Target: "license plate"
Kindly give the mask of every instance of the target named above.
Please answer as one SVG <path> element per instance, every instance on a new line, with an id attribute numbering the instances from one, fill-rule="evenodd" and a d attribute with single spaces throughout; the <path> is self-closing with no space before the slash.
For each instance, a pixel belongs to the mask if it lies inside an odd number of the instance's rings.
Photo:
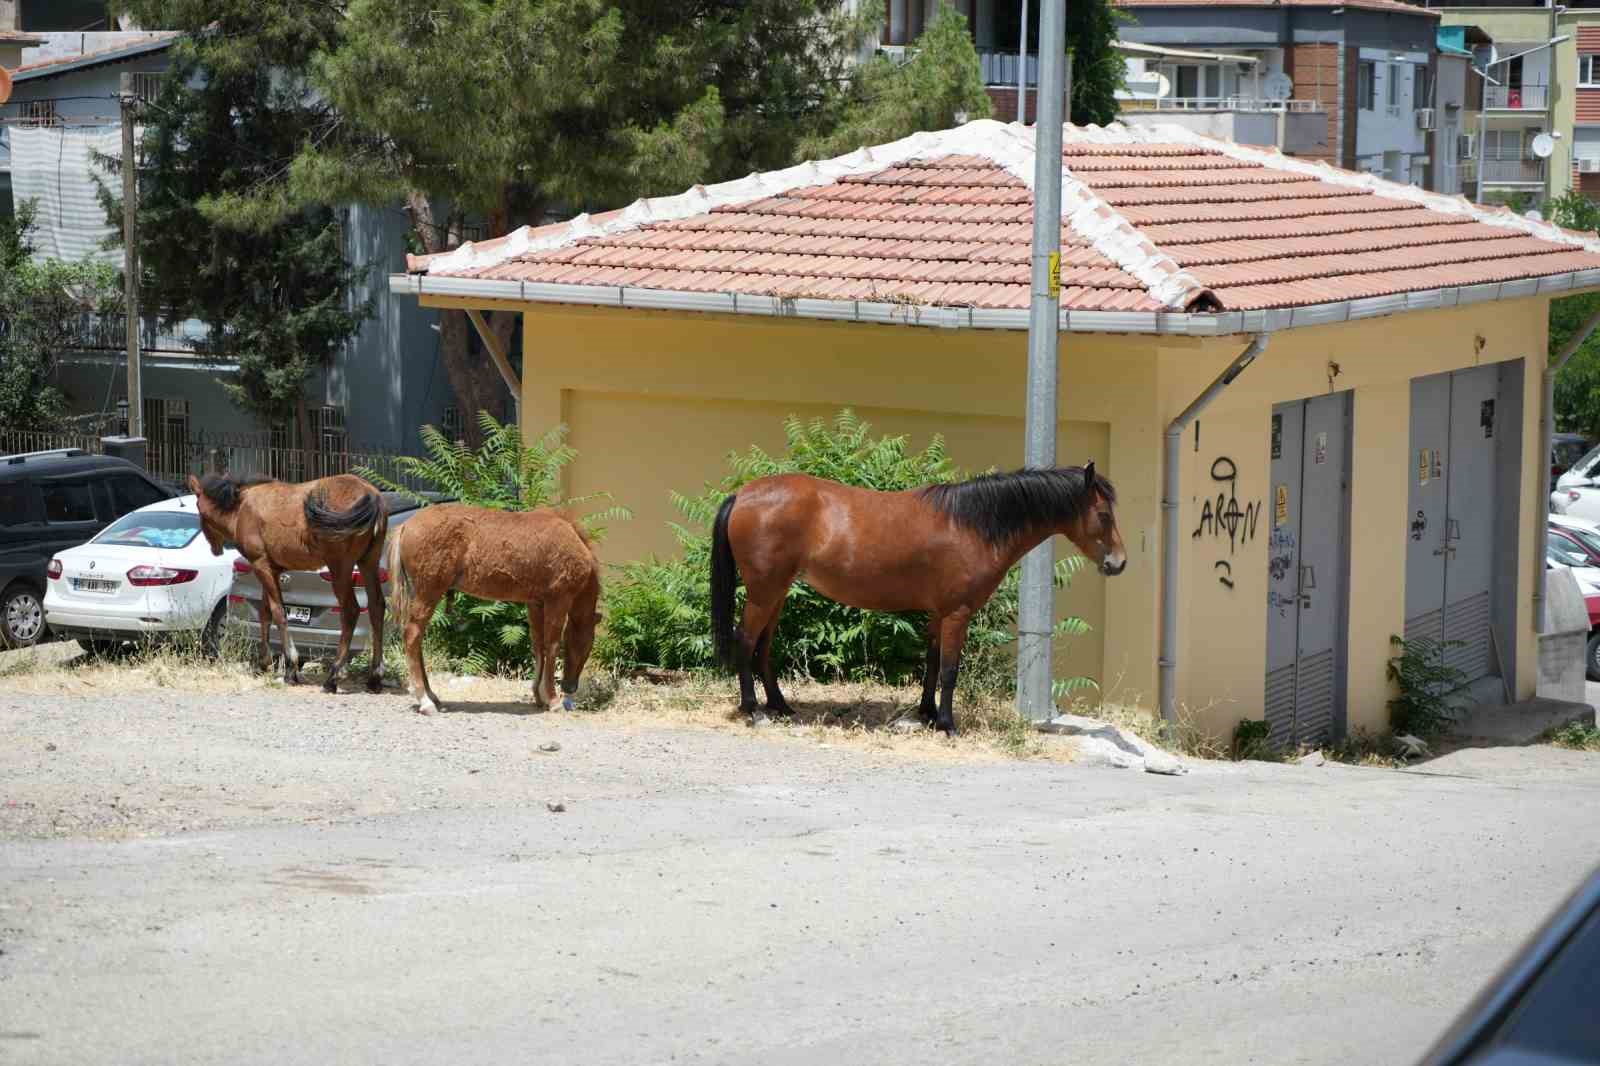
<path id="1" fill-rule="evenodd" d="M 306 624 L 311 621 L 312 608 L 303 606 L 286 606 L 285 610 L 287 621 L 292 624 Z"/>
<path id="2" fill-rule="evenodd" d="M 114 592 L 120 585 L 119 580 L 95 578 L 73 578 L 73 586 L 76 591 L 102 593 Z"/>

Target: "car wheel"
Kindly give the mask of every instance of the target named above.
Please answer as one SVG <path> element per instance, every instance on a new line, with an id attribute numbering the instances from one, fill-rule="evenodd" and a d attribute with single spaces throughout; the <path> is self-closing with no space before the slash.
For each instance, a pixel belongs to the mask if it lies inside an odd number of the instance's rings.
<path id="1" fill-rule="evenodd" d="M 0 645 L 15 648 L 32 646 L 42 638 L 46 631 L 41 595 L 33 586 L 18 582 L 11 586 L 0 599 Z"/>
<path id="2" fill-rule="evenodd" d="M 200 640 L 200 649 L 203 656 L 209 659 L 216 659 L 220 653 L 221 637 L 225 619 L 227 601 L 224 597 L 217 605 L 201 633 Z"/>
<path id="3" fill-rule="evenodd" d="M 1587 644 L 1585 662 L 1586 676 L 1589 681 L 1600 682 L 1600 629 L 1592 632 Z"/>

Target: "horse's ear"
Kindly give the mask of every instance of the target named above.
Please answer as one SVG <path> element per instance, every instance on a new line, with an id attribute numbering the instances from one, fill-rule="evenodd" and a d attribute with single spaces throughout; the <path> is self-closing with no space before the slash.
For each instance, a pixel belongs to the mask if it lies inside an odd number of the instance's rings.
<path id="1" fill-rule="evenodd" d="M 1096 484 L 1095 464 L 1093 458 L 1087 461 L 1084 470 L 1085 486 L 1091 488 Z"/>

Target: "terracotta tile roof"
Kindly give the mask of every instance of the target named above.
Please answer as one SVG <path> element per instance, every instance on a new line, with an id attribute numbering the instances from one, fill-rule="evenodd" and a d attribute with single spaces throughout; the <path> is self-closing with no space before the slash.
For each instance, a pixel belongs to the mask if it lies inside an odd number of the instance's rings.
<path id="1" fill-rule="evenodd" d="M 0 29 L 0 43 L 19 43 L 27 45 L 34 45 L 42 43 L 47 39 L 37 34 L 11 30 Z"/>
<path id="2" fill-rule="evenodd" d="M 1066 128 L 1063 153 L 1062 307 L 1070 311 L 1248 311 L 1297 307 L 1600 270 L 1600 241 L 1496 209 L 1279 154 L 1202 137 L 1177 127 Z M 632 205 L 626 209 L 516 233 L 437 256 L 408 258 L 408 269 L 431 277 L 1016 310 L 1029 305 L 1033 130 L 986 121 L 842 157 Z"/>
<path id="3" fill-rule="evenodd" d="M 1335 8 L 1340 7 L 1412 14 L 1417 16 L 1438 19 L 1442 12 L 1399 0 L 1351 0 L 1347 3 L 1340 0 L 1114 0 L 1117 7 L 1142 9 L 1172 7 L 1250 7 L 1273 8 L 1290 7 L 1313 8 Z"/>

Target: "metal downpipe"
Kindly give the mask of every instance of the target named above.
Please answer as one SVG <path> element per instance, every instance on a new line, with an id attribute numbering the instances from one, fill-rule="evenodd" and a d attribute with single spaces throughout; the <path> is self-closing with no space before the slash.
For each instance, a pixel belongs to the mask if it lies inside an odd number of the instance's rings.
<path id="1" fill-rule="evenodd" d="M 1542 372 L 1540 471 L 1548 470 L 1553 449 L 1554 421 L 1554 387 L 1556 375 L 1576 353 L 1582 345 L 1600 326 L 1600 311 L 1596 311 L 1580 328 Z M 1547 571 L 1545 565 L 1545 553 L 1537 543 L 1534 555 L 1537 571 L 1534 609 L 1536 633 L 1544 633 L 1546 622 Z M 1541 473 L 1541 486 L 1548 514 L 1551 490 L 1546 487 L 1548 474 Z"/>
<path id="2" fill-rule="evenodd" d="M 1166 722 L 1176 724 L 1177 615 L 1177 590 L 1179 583 L 1179 494 L 1180 490 L 1179 463 L 1181 440 L 1186 427 L 1266 348 L 1268 337 L 1263 333 L 1255 336 L 1250 343 L 1208 387 L 1166 427 L 1164 437 L 1162 510 L 1163 514 L 1162 553 L 1162 586 L 1158 689 L 1161 714 Z"/>

